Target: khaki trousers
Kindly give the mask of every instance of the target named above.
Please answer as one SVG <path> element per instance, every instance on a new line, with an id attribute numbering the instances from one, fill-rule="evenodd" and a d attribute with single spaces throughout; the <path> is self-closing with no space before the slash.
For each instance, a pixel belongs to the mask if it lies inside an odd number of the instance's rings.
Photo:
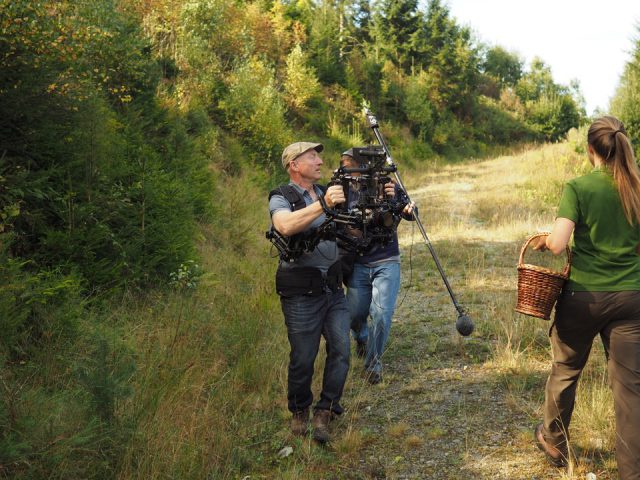
<path id="1" fill-rule="evenodd" d="M 603 343 L 607 359 L 608 376 L 613 395 L 616 420 L 616 457 L 620 478 L 624 480 L 640 480 L 640 291 L 608 292 L 563 292 L 557 304 L 555 319 L 550 331 L 553 359 L 551 373 L 546 384 L 543 435 L 548 443 L 565 449 L 569 436 L 569 427 L 574 406 L 578 379 L 587 361 L 594 338 L 599 334 Z"/>

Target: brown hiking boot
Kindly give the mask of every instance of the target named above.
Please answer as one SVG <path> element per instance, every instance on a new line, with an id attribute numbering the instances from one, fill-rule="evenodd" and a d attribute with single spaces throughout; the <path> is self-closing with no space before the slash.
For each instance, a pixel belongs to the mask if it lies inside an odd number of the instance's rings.
<path id="1" fill-rule="evenodd" d="M 566 442 L 557 446 L 553 446 L 546 441 L 542 432 L 543 424 L 537 425 L 534 432 L 535 442 L 537 447 L 544 452 L 547 459 L 550 464 L 556 467 L 562 468 L 567 466 L 568 462 L 568 451 L 566 446 Z"/>
<path id="2" fill-rule="evenodd" d="M 313 430 L 313 439 L 323 444 L 328 442 L 330 438 L 329 431 L 329 423 L 331 419 L 331 413 L 329 410 L 319 409 L 315 411 L 312 422 Z"/>
<path id="3" fill-rule="evenodd" d="M 295 435 L 302 436 L 308 434 L 309 410 L 310 409 L 306 408 L 298 412 L 294 412 L 291 421 L 291 432 Z"/>

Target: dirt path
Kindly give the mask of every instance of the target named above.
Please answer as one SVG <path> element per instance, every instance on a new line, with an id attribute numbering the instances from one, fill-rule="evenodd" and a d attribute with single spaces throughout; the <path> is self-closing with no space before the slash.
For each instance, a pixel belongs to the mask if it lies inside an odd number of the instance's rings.
<path id="1" fill-rule="evenodd" d="M 522 183 L 517 162 L 527 162 L 526 155 L 450 167 L 427 179 L 426 187 L 409 192 L 421 208 L 421 217 L 457 296 L 476 323 L 476 332 L 465 340 L 456 333 L 454 326 L 457 314 L 418 230 L 405 223 L 400 232 L 403 255 L 403 282 L 384 365 L 384 383 L 372 387 L 359 380 L 351 393 L 357 400 L 345 422 L 355 431 L 364 432 L 358 462 L 344 470 L 356 478 L 431 479 L 534 479 L 573 478 L 547 465 L 532 441 L 532 429 L 539 417 L 548 364 L 543 355 L 534 371 L 522 371 L 505 363 L 493 361 L 499 320 L 509 319 L 514 315 L 517 257 L 523 236 L 523 227 L 507 203 L 501 206 L 501 191 L 513 197 L 513 186 Z M 540 343 L 545 345 L 548 323 L 531 318 L 538 323 Z M 353 376 L 357 376 L 362 369 L 362 359 L 353 359 Z"/>

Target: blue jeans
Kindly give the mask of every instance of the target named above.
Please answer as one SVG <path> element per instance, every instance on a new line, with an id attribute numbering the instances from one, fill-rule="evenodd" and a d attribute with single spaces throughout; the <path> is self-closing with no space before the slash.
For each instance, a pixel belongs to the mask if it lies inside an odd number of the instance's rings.
<path id="1" fill-rule="evenodd" d="M 381 373 L 382 369 L 381 359 L 389 336 L 396 300 L 400 285 L 400 262 L 388 262 L 371 267 L 356 263 L 352 274 L 347 282 L 347 297 L 351 318 L 351 327 L 355 339 L 359 342 L 367 344 L 365 360 L 365 370 Z M 369 315 L 371 319 L 370 327 L 367 322 Z"/>
<path id="2" fill-rule="evenodd" d="M 343 290 L 339 289 L 335 292 L 327 291 L 317 296 L 300 295 L 280 298 L 291 349 L 288 373 L 288 407 L 291 412 L 298 412 L 310 406 L 314 400 L 311 388 L 314 365 L 319 349 L 321 334 L 325 338 L 327 355 L 324 368 L 322 390 L 315 409 L 326 409 L 338 414 L 342 413 L 343 409 L 339 402 L 342 395 L 349 368 L 350 347 L 349 336 L 349 312 Z"/>

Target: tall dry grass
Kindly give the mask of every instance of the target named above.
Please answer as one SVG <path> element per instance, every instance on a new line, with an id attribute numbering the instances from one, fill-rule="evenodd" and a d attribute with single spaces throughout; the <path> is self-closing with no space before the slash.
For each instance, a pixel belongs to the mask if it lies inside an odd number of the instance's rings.
<path id="1" fill-rule="evenodd" d="M 285 412 L 283 397 L 287 341 L 277 299 L 272 290 L 274 264 L 264 234 L 268 225 L 266 204 L 258 178 L 228 178 L 215 201 L 218 221 L 203 232 L 201 251 L 204 272 L 195 291 L 181 290 L 171 294 L 140 300 L 134 305 L 123 305 L 121 314 L 127 316 L 123 321 L 131 325 L 129 340 L 138 353 L 138 366 L 133 382 L 135 394 L 120 408 L 122 416 L 136 425 L 118 478 L 234 478 L 241 473 L 261 468 L 261 460 L 254 447 L 277 442 Z"/>
<path id="2" fill-rule="evenodd" d="M 438 239 L 437 251 L 451 272 L 464 304 L 472 305 L 478 335 L 488 340 L 491 351 L 483 366 L 494 373 L 507 394 L 512 407 L 527 414 L 533 423 L 541 419 L 544 381 L 549 370 L 551 356 L 548 339 L 549 322 L 515 313 L 517 276 L 516 265 L 524 240 L 530 235 L 551 228 L 563 185 L 567 180 L 590 171 L 584 148 L 585 131 L 572 132 L 567 142 L 551 145 L 524 147 L 521 151 L 489 160 L 472 161 L 446 166 L 435 171 L 411 176 L 408 182 L 419 205 L 428 205 L 421 215 L 427 219 L 430 236 Z M 613 404 L 607 381 L 606 362 L 601 344 L 597 338 L 588 365 L 579 383 L 577 403 L 571 426 L 572 447 L 575 458 L 567 472 L 557 474 L 559 478 L 574 479 L 583 478 L 587 472 L 598 470 L 598 478 L 616 478 L 616 469 L 612 451 L 615 441 Z M 527 251 L 525 261 L 559 270 L 564 267 L 567 257 Z M 413 241 L 406 229 L 401 240 L 405 247 Z M 531 442 L 529 431 L 523 438 L 523 446 Z"/>
<path id="3" fill-rule="evenodd" d="M 276 260 L 263 236 L 268 224 L 265 190 L 258 178 L 230 178 L 216 201 L 219 222 L 203 232 L 201 247 L 205 273 L 195 291 L 177 291 L 169 295 L 128 302 L 112 316 L 129 327 L 127 341 L 137 353 L 137 371 L 132 379 L 134 394 L 118 407 L 119 415 L 134 427 L 118 474 L 119 479 L 166 478 L 368 478 L 358 468 L 361 452 L 381 437 L 358 421 L 376 395 L 354 368 L 350 374 L 344 395 L 349 405 L 349 415 L 336 423 L 334 441 L 329 449 L 318 447 L 309 439 L 292 438 L 288 430 L 289 414 L 286 407 L 288 344 L 279 303 L 272 286 Z M 549 365 L 548 323 L 514 313 L 516 276 L 515 265 L 520 246 L 527 235 L 551 224 L 563 182 L 587 168 L 577 142 L 526 148 L 488 160 L 463 162 L 422 171 L 402 172 L 415 200 L 422 206 L 421 215 L 432 237 L 438 239 L 438 252 L 465 304 L 470 305 L 477 327 L 477 336 L 485 340 L 489 352 L 482 367 L 493 374 L 514 406 L 531 416 L 532 422 L 541 415 L 541 381 Z M 604 453 L 600 465 L 611 462 L 610 450 L 614 439 L 611 401 L 601 352 L 596 348 L 580 385 L 578 403 L 572 426 L 573 443 L 581 455 L 565 478 L 582 478 L 600 451 Z M 420 239 L 409 223 L 400 230 L 404 261 L 403 279 L 413 275 L 413 289 L 430 288 L 418 268 L 408 273 L 407 250 Z M 442 340 L 435 335 L 424 340 L 432 358 L 450 354 Z M 403 449 L 429 448 L 423 441 L 438 437 L 434 430 L 424 436 L 407 436 Z M 401 394 L 430 395 L 437 402 L 438 392 L 423 392 L 420 383 L 409 384 Z M 319 392 L 324 352 L 322 347 L 316 366 L 314 392 Z M 394 342 L 395 356 L 413 356 L 412 347 Z M 387 435 L 404 435 L 403 423 L 390 426 Z M 293 453 L 283 459 L 277 455 L 284 446 L 293 446 Z M 449 302 L 445 296 L 435 308 L 445 308 Z"/>

